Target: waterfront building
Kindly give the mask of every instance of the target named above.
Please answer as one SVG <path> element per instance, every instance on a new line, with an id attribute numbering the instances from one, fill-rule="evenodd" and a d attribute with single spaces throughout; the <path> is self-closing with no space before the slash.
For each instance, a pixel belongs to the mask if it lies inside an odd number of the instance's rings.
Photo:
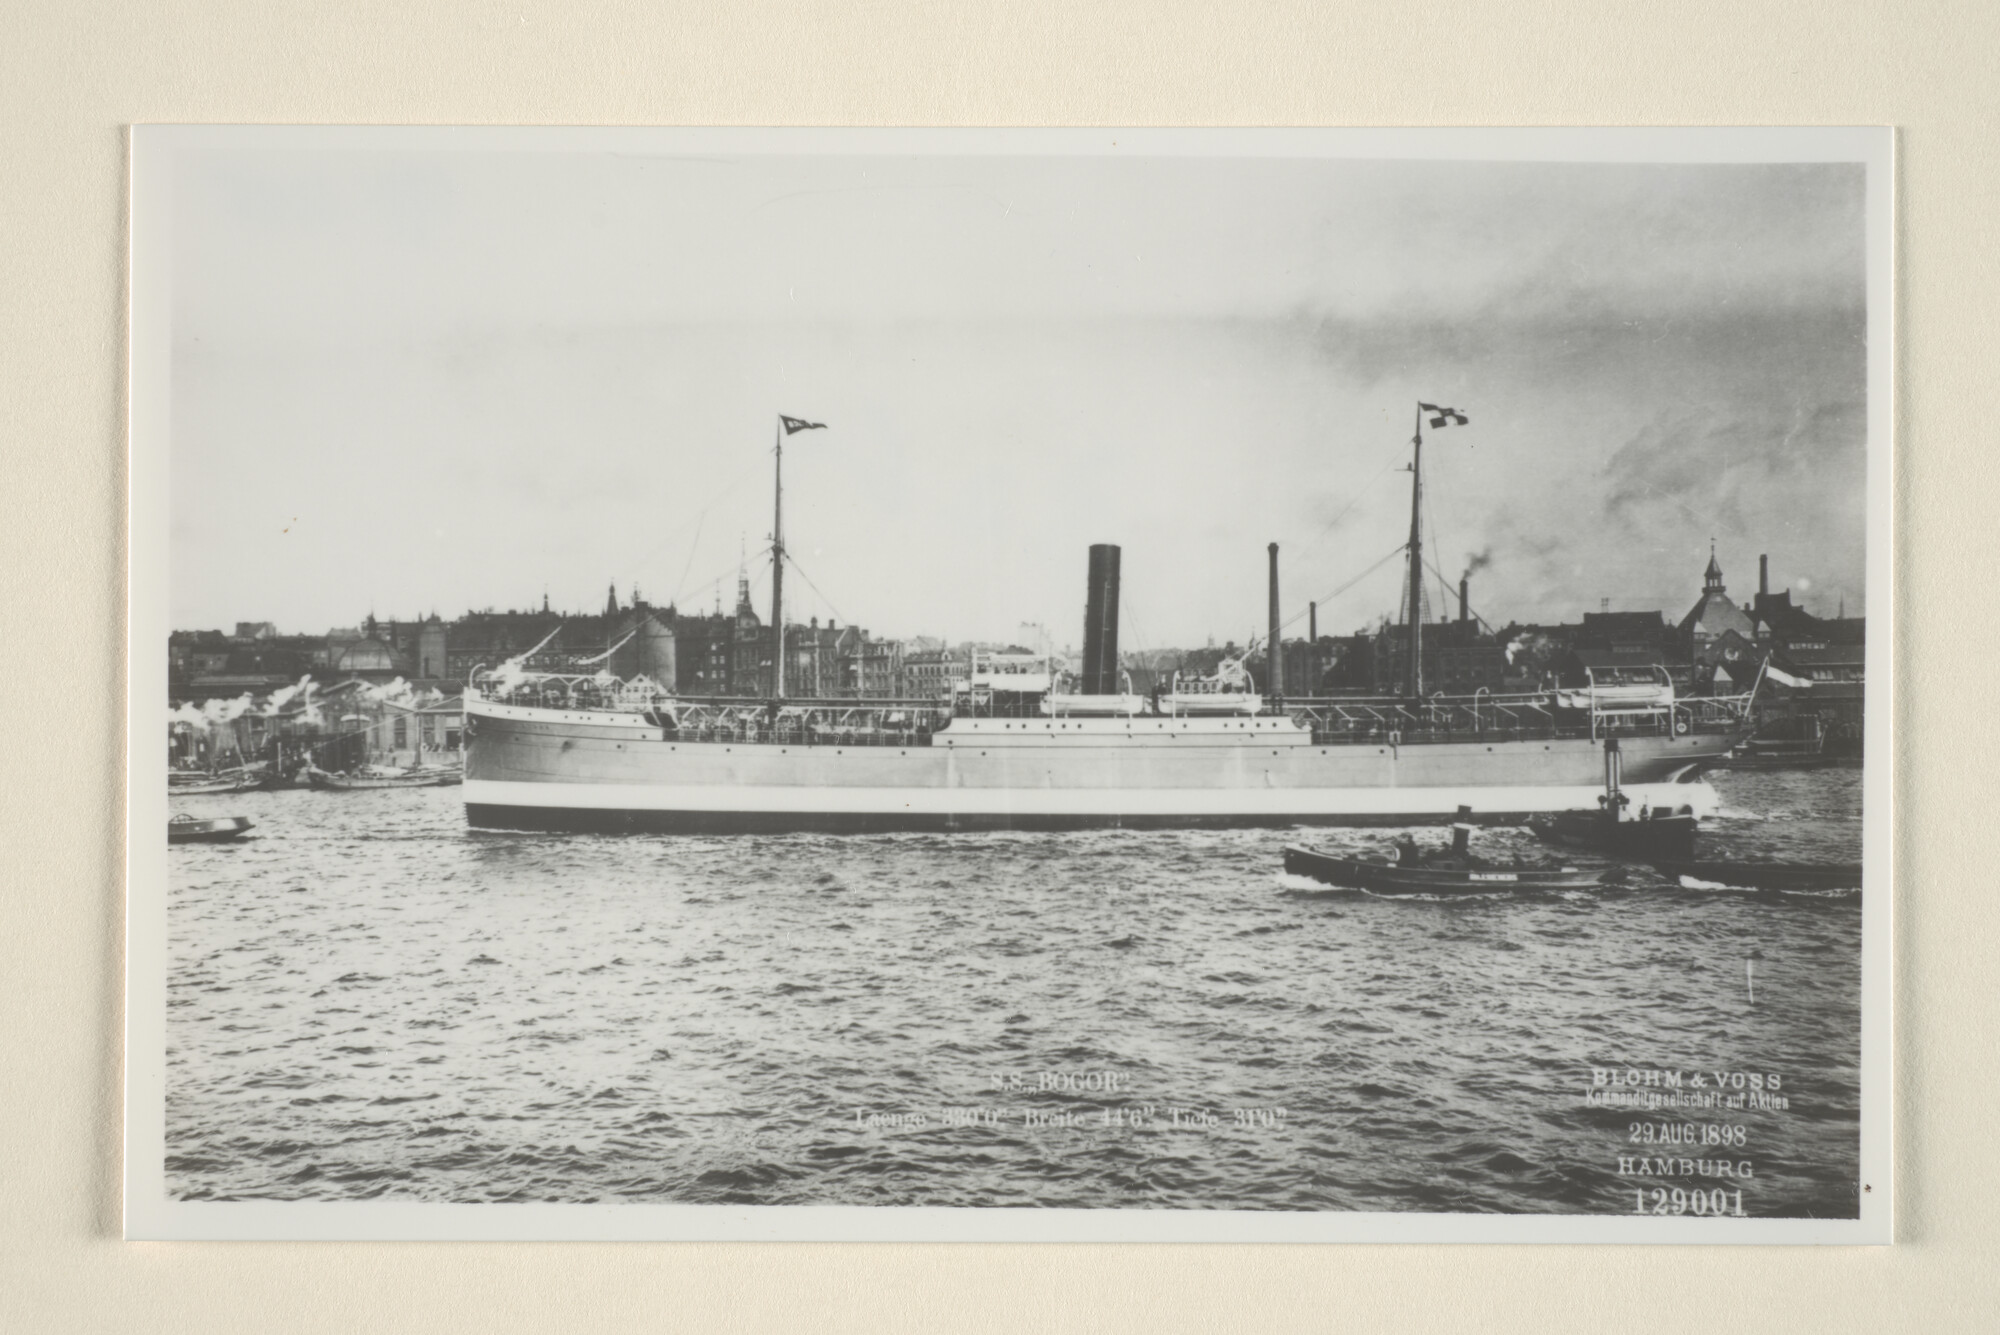
<path id="1" fill-rule="evenodd" d="M 725 696 L 731 694 L 731 657 L 735 634 L 734 620 L 720 614 L 682 614 L 672 618 L 671 624 L 675 634 L 676 662 L 675 689 L 679 694 L 689 696 Z"/>
<path id="2" fill-rule="evenodd" d="M 265 637 L 257 639 L 226 637 L 220 631 L 176 632 L 169 639 L 169 702 L 233 699 L 247 693 L 254 695 L 277 689 L 320 667 L 315 640 L 310 637 Z"/>
<path id="3" fill-rule="evenodd" d="M 409 657 L 397 653 L 389 642 L 372 634 L 342 647 L 329 664 L 332 676 L 337 679 L 359 680 L 377 684 L 385 684 L 397 678 L 407 678 L 411 670 Z"/>
<path id="4" fill-rule="evenodd" d="M 1712 544 L 1710 560 L 1704 573 L 1704 584 L 1701 596 L 1678 625 L 1681 657 L 1690 662 L 1712 661 L 1711 648 L 1726 631 L 1755 638 L 1755 624 L 1751 615 L 1728 598 L 1721 569 Z"/>
<path id="5" fill-rule="evenodd" d="M 903 661 L 903 680 L 899 695 L 909 699 L 948 699 L 969 684 L 969 663 L 946 649 L 908 654 Z"/>
<path id="6" fill-rule="evenodd" d="M 902 649 L 899 642 L 891 640 L 872 640 L 863 631 L 842 654 L 839 663 L 840 678 L 837 695 L 861 698 L 895 698 L 902 687 Z"/>
<path id="7" fill-rule="evenodd" d="M 1866 618 L 1821 618 L 1793 602 L 1789 588 L 1773 594 L 1768 587 L 1768 557 L 1760 558 L 1760 589 L 1748 610 L 1770 668 L 1759 709 L 1761 720 L 1810 717 L 1818 723 L 1830 752 L 1857 756 L 1862 749 L 1866 685 Z"/>

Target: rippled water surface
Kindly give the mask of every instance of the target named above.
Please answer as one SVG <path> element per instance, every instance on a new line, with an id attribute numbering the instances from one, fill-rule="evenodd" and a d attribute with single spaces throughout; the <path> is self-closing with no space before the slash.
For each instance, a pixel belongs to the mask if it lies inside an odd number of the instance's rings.
<path id="1" fill-rule="evenodd" d="M 707 838 L 473 833 L 457 789 L 345 794 L 298 791 L 176 801 L 177 810 L 251 816 L 257 827 L 241 844 L 171 849 L 167 1175 L 181 1199 L 245 1199 L 1111 1206 L 1317 1210 L 1628 1212 L 1651 1186 L 1739 1190 L 1745 1214 L 1849 1216 L 1856 1214 L 1860 897 L 1681 888 L 1643 873 L 1627 888 L 1426 900 L 1327 890 L 1281 875 L 1283 844 L 1386 850 L 1394 830 Z M 1859 859 L 1859 771 L 1714 775 L 1724 805 L 1703 855 Z M 1594 1071 L 1778 1074 L 1787 1108 L 1645 1114 L 1586 1104 Z M 1707 1166 L 1678 1181 L 1632 1175 L 1687 1123 L 1740 1126 L 1743 1148 L 1673 1149 Z M 1534 847 L 1520 831 L 1476 836 L 1495 855 Z"/>

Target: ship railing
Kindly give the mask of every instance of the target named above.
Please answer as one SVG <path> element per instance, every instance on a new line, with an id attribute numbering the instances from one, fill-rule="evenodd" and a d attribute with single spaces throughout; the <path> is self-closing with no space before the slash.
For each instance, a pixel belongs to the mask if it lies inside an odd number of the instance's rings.
<path id="1" fill-rule="evenodd" d="M 1397 743 L 1474 739 L 1515 740 L 1577 737 L 1650 736 L 1726 733 L 1741 730 L 1748 712 L 1748 697 L 1685 697 L 1644 707 L 1608 703 L 1602 710 L 1564 707 L 1553 692 L 1498 696 L 1482 691 L 1469 696 L 1436 696 L 1419 700 L 1400 697 L 1287 698 L 1283 711 L 1313 731 L 1315 740 L 1333 742 L 1382 741 Z"/>
<path id="2" fill-rule="evenodd" d="M 885 699 L 798 700 L 781 702 L 744 699 L 679 700 L 669 727 L 677 737 L 690 741 L 754 744 L 903 747 L 929 745 L 931 735 L 951 717 L 948 708 L 933 700 L 909 701 Z"/>
<path id="3" fill-rule="evenodd" d="M 1560 719 L 1545 695 L 1500 696 L 1482 693 L 1471 696 L 1439 696 L 1415 700 L 1404 697 L 1365 697 L 1287 698 L 1284 711 L 1314 732 L 1316 740 L 1349 742 L 1375 740 L 1424 740 L 1470 736 L 1500 739 L 1565 735 L 1565 728 L 1583 735 L 1588 729 Z"/>

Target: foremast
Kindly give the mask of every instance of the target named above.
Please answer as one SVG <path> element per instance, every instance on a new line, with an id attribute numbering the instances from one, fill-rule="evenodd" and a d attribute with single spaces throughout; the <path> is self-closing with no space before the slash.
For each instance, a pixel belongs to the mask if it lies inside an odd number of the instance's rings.
<path id="1" fill-rule="evenodd" d="M 771 698 L 774 704 L 785 696 L 785 626 L 783 606 L 783 572 L 786 560 L 782 526 L 783 508 L 782 469 L 783 445 L 785 438 L 800 431 L 826 429 L 824 424 L 779 414 L 774 432 L 774 520 L 771 538 L 773 567 L 772 600 L 772 620 L 774 657 Z"/>

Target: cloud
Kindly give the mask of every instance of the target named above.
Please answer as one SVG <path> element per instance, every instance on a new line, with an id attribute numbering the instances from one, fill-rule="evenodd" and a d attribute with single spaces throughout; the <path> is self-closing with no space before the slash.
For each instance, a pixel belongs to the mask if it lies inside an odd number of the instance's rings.
<path id="1" fill-rule="evenodd" d="M 1820 492 L 1831 477 L 1845 480 L 1860 465 L 1865 437 L 1865 412 L 1861 403 L 1849 401 L 1786 404 L 1770 400 L 1746 404 L 1662 413 L 1637 433 L 1604 464 L 1608 508 L 1615 519 L 1642 519 L 1665 507 L 1687 519 L 1734 531 L 1750 530 L 1753 516 L 1767 511 L 1775 504 Z"/>

